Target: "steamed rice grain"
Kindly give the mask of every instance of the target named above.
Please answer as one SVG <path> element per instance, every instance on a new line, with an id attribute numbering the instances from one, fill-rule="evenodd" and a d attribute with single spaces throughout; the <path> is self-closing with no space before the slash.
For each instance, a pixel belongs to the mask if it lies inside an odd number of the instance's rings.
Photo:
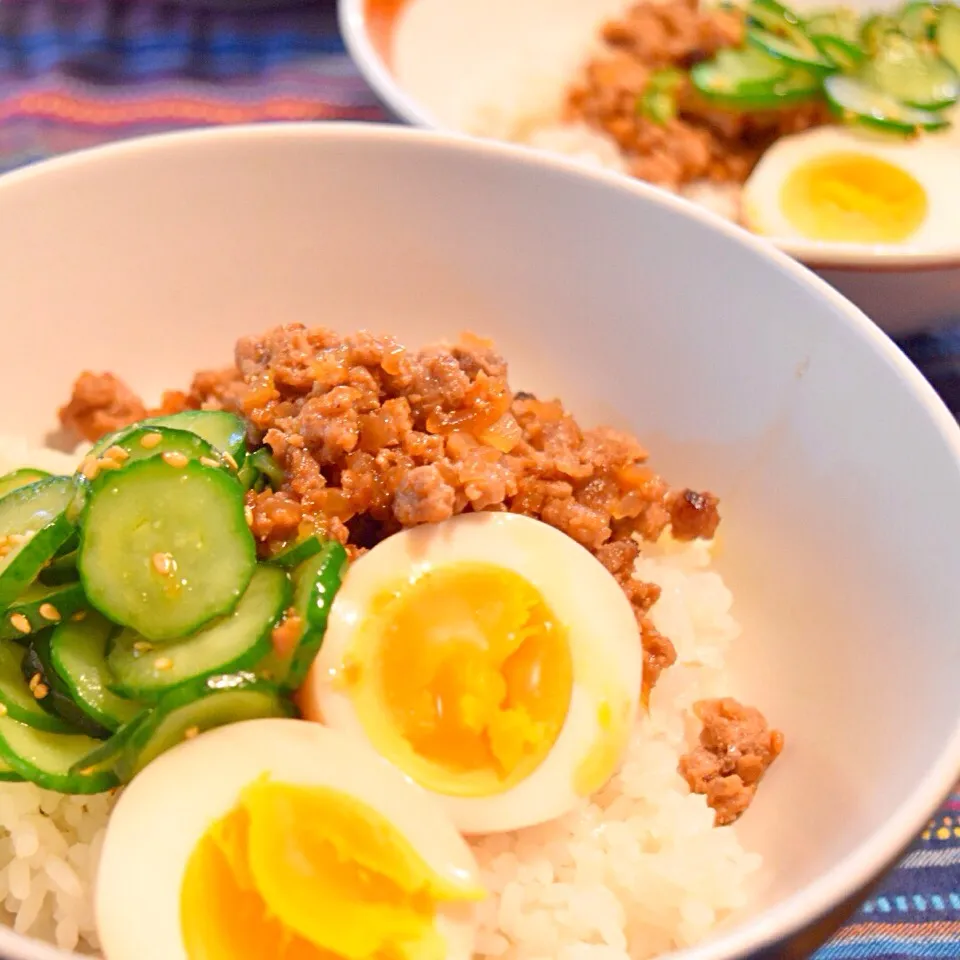
<path id="1" fill-rule="evenodd" d="M 477 956 L 510 960 L 640 960 L 699 941 L 728 914 L 744 906 L 762 858 L 743 849 L 733 827 L 716 828 L 704 796 L 692 795 L 676 768 L 699 728 L 691 709 L 696 700 L 722 695 L 732 687 L 725 671 L 728 649 L 740 631 L 731 613 L 732 596 L 711 566 L 711 544 L 703 540 L 680 544 L 666 538 L 656 545 L 641 543 L 636 575 L 661 586 L 663 593 L 651 612 L 656 626 L 673 640 L 679 657 L 653 690 L 649 713 L 636 723 L 622 771 L 597 795 L 560 820 L 516 832 L 476 838 L 472 844 L 491 896 L 480 906 Z M 92 904 L 96 871 L 113 797 L 68 797 L 25 783 L 0 783 L 0 897 L 5 921 L 17 931 L 69 949 L 95 954 L 98 946 Z M 0 472 L 28 465 L 59 472 L 72 472 L 77 458 L 52 451 L 33 451 L 20 439 L 3 440 Z"/>

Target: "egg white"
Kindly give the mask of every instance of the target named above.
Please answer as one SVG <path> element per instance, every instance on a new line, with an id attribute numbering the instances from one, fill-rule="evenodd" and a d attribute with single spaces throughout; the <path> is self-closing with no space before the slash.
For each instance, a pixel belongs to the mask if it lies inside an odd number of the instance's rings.
<path id="1" fill-rule="evenodd" d="M 287 718 L 246 721 L 212 730 L 179 745 L 150 764 L 125 789 L 110 818 L 96 881 L 95 906 L 98 933 L 106 960 L 186 960 L 180 920 L 180 899 L 184 873 L 190 856 L 211 824 L 232 811 L 243 788 L 265 773 L 277 781 L 306 786 L 325 786 L 350 794 L 389 820 L 436 874 L 464 885 L 481 886 L 478 868 L 470 850 L 431 796 L 405 780 L 388 764 L 373 756 L 359 755 L 350 739 L 317 724 Z M 468 960 L 472 956 L 475 924 L 474 908 L 469 904 L 439 904 L 435 922 L 437 931 L 446 939 L 448 960 Z"/>
<path id="2" fill-rule="evenodd" d="M 786 217 L 780 203 L 781 190 L 789 175 L 799 166 L 822 156 L 850 152 L 868 155 L 897 167 L 909 174 L 922 186 L 927 198 L 926 217 L 913 234 L 900 245 L 912 248 L 935 249 L 960 245 L 960 227 L 957 220 L 960 209 L 960 151 L 955 144 L 934 136 L 921 136 L 913 140 L 899 140 L 881 133 L 837 127 L 821 127 L 779 139 L 763 155 L 744 185 L 742 203 L 744 225 L 756 233 L 782 240 L 817 241 L 800 233 Z"/>
<path id="3" fill-rule="evenodd" d="M 334 601 L 323 646 L 299 695 L 305 712 L 344 732 L 374 750 L 349 692 L 338 680 L 359 625 L 363 624 L 377 596 L 401 580 L 413 580 L 428 570 L 460 563 L 485 563 L 509 569 L 533 584 L 567 632 L 573 667 L 573 690 L 566 719 L 547 757 L 522 781 L 498 794 L 483 796 L 437 795 L 451 820 L 466 834 L 513 830 L 550 820 L 572 809 L 580 799 L 575 775 L 603 735 L 599 715 L 602 702 L 622 702 L 632 724 L 636 715 L 643 671 L 642 648 L 632 607 L 615 579 L 592 554 L 568 536 L 540 521 L 516 514 L 487 512 L 462 515 L 440 524 L 412 528 L 388 538 L 353 564 Z"/>

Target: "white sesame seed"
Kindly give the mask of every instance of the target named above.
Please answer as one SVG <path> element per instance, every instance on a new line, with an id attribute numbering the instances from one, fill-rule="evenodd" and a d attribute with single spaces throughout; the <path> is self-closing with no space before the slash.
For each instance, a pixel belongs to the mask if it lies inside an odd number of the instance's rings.
<path id="1" fill-rule="evenodd" d="M 61 615 L 55 606 L 49 603 L 44 603 L 39 608 L 39 612 L 41 616 L 50 621 L 57 622 L 61 620 Z"/>
<path id="2" fill-rule="evenodd" d="M 162 458 L 169 466 L 180 469 L 186 466 L 189 461 L 186 455 L 178 451 L 167 451 L 162 454 Z"/>
<path id="3" fill-rule="evenodd" d="M 162 436 L 160 433 L 152 432 L 143 435 L 140 440 L 140 445 L 146 449 L 151 449 L 157 446 L 162 441 Z"/>
<path id="4" fill-rule="evenodd" d="M 10 616 L 10 623 L 16 630 L 23 634 L 29 634 L 31 631 L 31 626 L 27 617 L 21 613 L 17 613 Z"/>
<path id="5" fill-rule="evenodd" d="M 161 671 L 170 669 L 173 665 L 172 659 L 168 657 L 160 657 L 154 660 L 154 668 Z"/>
<path id="6" fill-rule="evenodd" d="M 217 461 L 208 457 L 201 457 L 199 461 L 201 465 L 210 468 L 218 468 L 222 465 Z"/>

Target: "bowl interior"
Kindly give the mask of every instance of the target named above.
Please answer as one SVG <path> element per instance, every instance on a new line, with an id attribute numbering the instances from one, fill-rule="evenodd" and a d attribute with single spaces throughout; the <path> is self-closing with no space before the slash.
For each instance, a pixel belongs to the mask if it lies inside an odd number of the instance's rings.
<path id="1" fill-rule="evenodd" d="M 1 431 L 44 438 L 80 369 L 117 371 L 148 394 L 186 383 L 197 368 L 228 365 L 236 336 L 291 321 L 392 332 L 414 345 L 470 330 L 494 337 L 512 362 L 513 388 L 560 396 L 586 422 L 625 426 L 639 435 L 668 479 L 721 494 L 725 518 L 721 561 L 745 629 L 735 660 L 735 695 L 759 704 L 788 735 L 788 748 L 741 827 L 767 864 L 749 920 L 686 956 L 724 958 L 800 922 L 852 891 L 909 840 L 958 771 L 959 612 L 954 581 L 960 565 L 960 448 L 954 423 L 921 378 L 866 319 L 807 272 L 754 240 L 648 188 L 502 147 L 407 131 L 333 126 L 242 129 L 162 138 L 79 155 L 0 180 L 0 306 L 8 365 L 0 384 Z M 1 930 L 0 945 L 16 958 L 27 955 Z"/>

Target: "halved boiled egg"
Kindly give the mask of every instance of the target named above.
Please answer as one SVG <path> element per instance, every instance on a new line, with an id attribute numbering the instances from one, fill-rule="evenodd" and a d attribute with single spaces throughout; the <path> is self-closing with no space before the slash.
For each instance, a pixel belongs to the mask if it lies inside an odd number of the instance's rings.
<path id="1" fill-rule="evenodd" d="M 766 151 L 743 188 L 743 223 L 754 232 L 777 238 L 867 244 L 908 244 L 913 247 L 936 248 L 959 243 L 955 213 L 960 207 L 960 179 L 957 175 L 957 147 L 930 137 L 907 141 L 845 128 L 824 127 L 781 138 Z"/>
<path id="2" fill-rule="evenodd" d="M 466 834 L 510 830 L 558 817 L 604 784 L 617 769 L 636 714 L 642 675 L 642 651 L 633 609 L 615 579 L 587 549 L 553 527 L 527 517 L 505 513 L 477 513 L 407 530 L 381 542 L 352 566 L 334 602 L 322 650 L 299 694 L 304 714 L 355 736 L 428 790 L 440 795 L 453 822 Z"/>
<path id="3" fill-rule="evenodd" d="M 106 960 L 353 960 L 387 956 L 401 960 L 466 960 L 472 955 L 474 926 L 472 902 L 485 896 L 470 849 L 433 799 L 377 757 L 357 753 L 349 739 L 319 725 L 296 720 L 266 718 L 218 728 L 180 745 L 148 765 L 124 791 L 110 819 L 97 877 L 96 908 L 98 931 Z"/>

